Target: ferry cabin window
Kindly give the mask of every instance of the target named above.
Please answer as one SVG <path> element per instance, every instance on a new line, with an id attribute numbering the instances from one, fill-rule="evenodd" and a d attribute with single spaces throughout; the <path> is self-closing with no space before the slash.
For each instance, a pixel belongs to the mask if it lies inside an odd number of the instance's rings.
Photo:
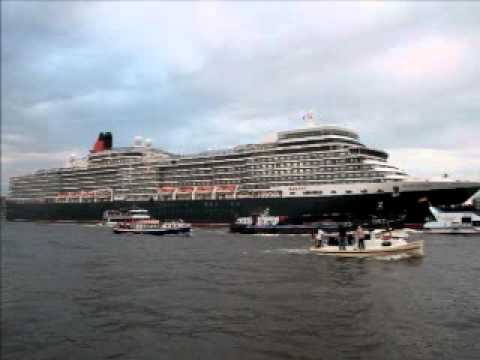
<path id="1" fill-rule="evenodd" d="M 474 226 L 480 226 L 480 221 L 473 221 L 472 224 Z"/>

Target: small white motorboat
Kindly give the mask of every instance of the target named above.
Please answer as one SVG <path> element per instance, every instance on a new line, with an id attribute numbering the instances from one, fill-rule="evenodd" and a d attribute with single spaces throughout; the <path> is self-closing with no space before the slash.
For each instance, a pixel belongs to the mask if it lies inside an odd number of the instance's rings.
<path id="1" fill-rule="evenodd" d="M 338 234 L 324 234 L 315 238 L 315 245 L 309 248 L 311 251 L 318 254 L 342 257 L 357 257 L 355 258 L 367 257 L 397 255 L 404 254 L 414 256 L 423 256 L 423 240 L 419 240 L 411 242 L 406 241 L 408 234 L 396 231 L 389 231 L 380 229 L 376 229 L 369 233 L 369 237 L 364 240 L 364 248 L 360 248 L 356 245 L 347 243 L 343 250 L 338 246 Z"/>

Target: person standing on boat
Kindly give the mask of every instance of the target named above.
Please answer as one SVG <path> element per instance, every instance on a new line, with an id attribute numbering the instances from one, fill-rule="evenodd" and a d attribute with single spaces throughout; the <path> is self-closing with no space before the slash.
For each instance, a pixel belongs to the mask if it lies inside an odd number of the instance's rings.
<path id="1" fill-rule="evenodd" d="M 324 237 L 325 232 L 321 229 L 318 229 L 315 239 L 315 243 L 317 248 L 322 247 L 323 247 L 323 243 Z"/>
<path id="2" fill-rule="evenodd" d="M 346 244 L 345 246 L 346 236 L 346 228 L 342 225 L 344 224 L 340 224 L 338 228 L 338 236 L 339 246 L 339 250 L 346 250 Z"/>
<path id="3" fill-rule="evenodd" d="M 357 245 L 357 248 L 360 250 L 364 250 L 365 248 L 365 242 L 364 244 L 365 234 L 363 228 L 359 225 L 356 230 L 355 233 L 355 237 Z"/>

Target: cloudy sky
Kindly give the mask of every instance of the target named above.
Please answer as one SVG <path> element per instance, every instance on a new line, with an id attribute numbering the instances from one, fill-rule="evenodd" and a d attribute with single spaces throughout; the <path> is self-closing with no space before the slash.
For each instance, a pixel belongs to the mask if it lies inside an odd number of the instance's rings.
<path id="1" fill-rule="evenodd" d="M 1 91 L 2 193 L 7 189 L 8 177 L 45 167 L 63 166 L 69 154 L 85 155 L 100 131 L 111 130 L 117 146 L 129 145 L 135 135 L 150 137 L 156 147 L 180 153 L 265 141 L 278 131 L 306 126 L 301 118 L 306 111 L 313 110 L 318 124 L 336 124 L 358 130 L 364 143 L 389 151 L 392 162 L 418 177 L 437 176 L 447 173 L 456 178 L 480 179 L 480 3 L 470 2 L 364 2 L 291 2 L 225 2 L 221 3 L 107 2 L 1 1 Z"/>

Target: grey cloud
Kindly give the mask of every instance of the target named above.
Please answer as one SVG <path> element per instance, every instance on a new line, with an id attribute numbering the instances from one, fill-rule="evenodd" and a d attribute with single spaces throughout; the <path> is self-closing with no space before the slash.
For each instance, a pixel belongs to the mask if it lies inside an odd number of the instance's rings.
<path id="1" fill-rule="evenodd" d="M 211 26 L 216 29 L 215 19 L 221 19 L 224 10 L 234 6 L 242 23 L 248 25 L 244 37 L 238 37 L 238 29 L 227 34 L 214 46 L 215 32 L 204 42 L 177 36 L 173 29 L 154 46 L 144 46 L 144 37 L 151 29 L 153 41 L 163 25 L 145 21 L 133 13 L 130 24 L 105 25 L 94 3 L 44 2 L 2 2 L 2 150 L 19 158 L 25 150 L 57 154 L 90 147 L 99 131 L 113 130 L 116 144 L 126 145 L 136 134 L 153 137 L 155 145 L 173 151 L 190 152 L 212 147 L 220 147 L 259 141 L 272 132 L 303 126 L 300 112 L 313 108 L 322 122 L 349 126 L 359 131 L 365 143 L 385 149 L 418 148 L 458 149 L 471 144 L 472 134 L 479 133 L 478 102 L 480 71 L 475 65 L 480 57 L 478 50 L 468 48 L 472 57 L 450 81 L 426 81 L 398 83 L 389 75 L 376 70 L 372 63 L 381 67 L 383 56 L 396 47 L 408 46 L 424 36 L 447 36 L 453 39 L 476 41 L 478 46 L 480 4 L 464 3 L 407 4 L 400 10 L 361 22 L 348 31 L 335 28 L 335 19 L 350 7 L 344 3 L 333 17 L 328 11 L 334 11 L 325 4 L 325 12 L 320 12 L 321 4 L 301 4 L 307 8 L 313 5 L 318 12 L 318 23 L 302 25 L 302 15 L 295 4 L 221 4 Z M 52 160 L 19 160 L 4 167 L 2 185 L 4 191 L 7 177 L 12 174 L 42 167 L 61 165 L 59 158 L 52 155 Z M 187 49 L 185 59 L 192 51 L 192 68 L 180 69 L 169 63 L 166 49 L 175 49 L 175 41 Z M 193 29 L 191 37 L 205 30 L 200 27 Z M 142 32 L 127 34 L 144 27 Z"/>

